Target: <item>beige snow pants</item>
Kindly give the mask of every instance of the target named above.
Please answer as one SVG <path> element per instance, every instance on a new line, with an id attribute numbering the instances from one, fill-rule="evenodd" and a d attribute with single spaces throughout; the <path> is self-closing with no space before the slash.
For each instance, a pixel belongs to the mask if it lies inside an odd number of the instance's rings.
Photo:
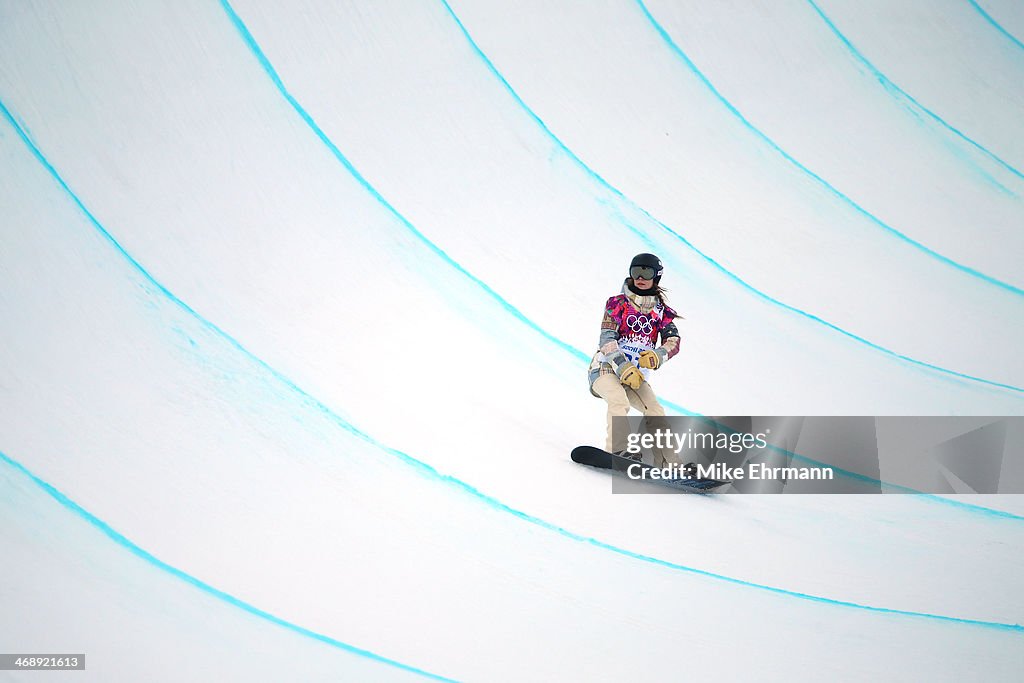
<path id="1" fill-rule="evenodd" d="M 613 417 L 627 415 L 631 406 L 646 416 L 646 429 L 652 430 L 668 426 L 657 419 L 665 416 L 665 412 L 649 383 L 643 382 L 639 388 L 635 390 L 620 383 L 618 377 L 613 374 L 602 373 L 594 382 L 592 386 L 593 391 L 607 402 L 607 423 L 606 450 L 610 452 L 617 452 L 625 450 L 627 446 L 625 432 L 618 435 L 618 440 L 613 439 Z M 677 459 L 671 451 L 665 453 L 655 449 L 655 466 L 663 467 Z"/>

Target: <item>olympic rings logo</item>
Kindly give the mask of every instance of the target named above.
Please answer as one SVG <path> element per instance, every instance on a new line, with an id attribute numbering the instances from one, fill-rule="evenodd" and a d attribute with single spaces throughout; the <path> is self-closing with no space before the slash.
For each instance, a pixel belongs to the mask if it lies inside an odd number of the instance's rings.
<path id="1" fill-rule="evenodd" d="M 651 334 L 653 330 L 653 324 L 647 316 L 639 316 L 632 314 L 627 317 L 626 323 L 632 332 L 647 335 Z"/>

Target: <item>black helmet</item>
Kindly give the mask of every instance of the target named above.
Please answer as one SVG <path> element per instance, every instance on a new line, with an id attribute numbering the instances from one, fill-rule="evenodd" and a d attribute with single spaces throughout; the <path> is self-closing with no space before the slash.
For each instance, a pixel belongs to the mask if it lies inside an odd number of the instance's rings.
<path id="1" fill-rule="evenodd" d="M 642 253 L 635 256 L 630 263 L 629 276 L 635 280 L 638 276 L 647 275 L 651 275 L 651 277 L 643 277 L 643 279 L 651 279 L 656 286 L 660 281 L 663 271 L 663 265 L 660 259 L 656 255 L 648 253 Z M 635 272 L 633 271 L 640 268 L 647 269 L 646 273 Z"/>

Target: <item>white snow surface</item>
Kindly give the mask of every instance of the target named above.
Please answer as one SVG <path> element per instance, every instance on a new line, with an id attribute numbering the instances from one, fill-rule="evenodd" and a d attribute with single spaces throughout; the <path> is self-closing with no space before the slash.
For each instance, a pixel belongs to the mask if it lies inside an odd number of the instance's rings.
<path id="1" fill-rule="evenodd" d="M 972 508 L 917 496 L 729 496 L 611 495 L 610 477 L 568 461 L 573 445 L 604 442 L 604 404 L 587 394 L 585 375 L 605 298 L 617 292 L 632 254 L 652 250 L 664 259 L 670 302 L 683 316 L 681 353 L 656 374 L 653 386 L 673 408 L 715 415 L 1024 415 L 1024 57 L 1021 4 L 972 2 L 574 2 L 261 0 L 85 3 L 2 0 L 0 13 L 0 545 L 0 651 L 86 653 L 88 669 L 75 680 L 649 680 L 1015 680 L 1024 666 L 1024 495 L 958 496 Z M 65 680 L 72 673 L 0 672 L 0 680 Z"/>

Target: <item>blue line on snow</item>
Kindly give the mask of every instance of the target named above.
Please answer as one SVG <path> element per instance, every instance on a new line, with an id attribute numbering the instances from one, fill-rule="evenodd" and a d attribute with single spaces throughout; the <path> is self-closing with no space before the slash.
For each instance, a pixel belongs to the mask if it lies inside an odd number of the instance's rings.
<path id="1" fill-rule="evenodd" d="M 218 599 L 255 616 L 299 634 L 353 654 L 436 680 L 449 681 L 454 680 L 400 662 L 300 626 L 261 609 L 215 587 L 156 557 L 139 546 L 69 498 L 59 490 L 1 451 L 0 460 L 27 477 L 48 495 L 76 515 L 86 521 L 116 543 L 151 565 L 185 582 Z"/>
<path id="2" fill-rule="evenodd" d="M 33 473 L 23 465 L 0 450 L 0 460 L 23 474 L 54 499 L 101 531 L 110 538 L 147 562 L 228 603 L 245 611 L 301 634 L 350 652 L 409 671 L 440 680 L 452 680 L 381 656 L 286 621 L 220 590 L 153 556 L 83 508 L 53 486 Z M 737 585 L 767 590 L 774 593 L 835 606 L 851 607 L 880 613 L 924 618 L 1001 630 L 1024 632 L 1022 625 L 951 617 L 926 613 L 868 606 L 758 584 L 662 560 L 616 547 L 598 540 L 571 532 L 555 525 L 509 507 L 487 496 L 479 494 L 495 506 L 524 520 L 556 532 L 562 535 L 618 554 L 658 565 L 728 582 Z"/>
<path id="3" fill-rule="evenodd" d="M 838 326 L 816 315 L 781 301 L 754 287 L 700 250 L 688 240 L 645 210 L 588 166 L 557 137 L 519 95 L 475 42 L 446 0 L 440 0 L 445 7 L 476 54 L 533 121 L 551 138 L 556 145 L 586 173 L 615 195 L 684 244 L 691 250 L 726 276 L 757 297 L 783 309 L 829 328 L 857 342 L 897 359 L 947 375 L 1024 394 L 1024 388 L 955 371 L 899 353 Z M 639 233 L 637 229 L 625 222 L 629 229 Z"/>
<path id="4" fill-rule="evenodd" d="M 756 583 L 660 559 L 618 547 L 591 537 L 581 535 L 512 507 L 453 476 L 443 474 L 431 465 L 395 448 L 387 446 L 349 422 L 243 346 L 236 339 L 194 310 L 159 282 L 134 259 L 99 222 L 66 183 L 18 124 L 1 100 L 0 110 L 30 151 L 83 213 L 89 222 L 127 261 L 140 274 L 171 302 L 268 373 L 297 395 L 305 405 L 319 412 L 346 432 L 414 467 L 424 475 L 449 485 L 489 506 L 576 541 L 587 543 L 624 556 L 665 567 L 738 585 L 814 602 L 887 614 L 916 617 L 997 629 L 1024 632 L 1024 627 L 1017 624 L 968 619 L 913 611 L 878 607 L 824 597 Z"/>
<path id="5" fill-rule="evenodd" d="M 1024 174 L 982 145 L 946 121 L 892 81 L 861 53 L 856 47 L 838 28 L 816 3 L 812 0 L 806 0 L 809 4 L 832 32 L 858 62 L 876 78 L 887 92 L 897 94 L 902 97 L 925 115 L 988 157 L 1008 171 L 1020 178 L 1024 178 Z"/>
<path id="6" fill-rule="evenodd" d="M 797 160 L 751 122 L 727 99 L 719 92 L 705 75 L 678 45 L 652 15 L 642 0 L 635 0 L 645 17 L 674 54 L 682 60 L 688 68 L 705 86 L 724 107 L 759 139 L 768 145 L 784 158 L 818 183 L 833 195 L 838 198 L 874 224 L 895 237 L 917 248 L 932 257 L 949 266 L 1018 295 L 1024 296 L 1024 290 L 1006 282 L 1002 281 L 956 261 L 911 238 L 888 224 L 867 210 L 854 200 Z"/>
<path id="7" fill-rule="evenodd" d="M 421 232 L 369 183 L 318 125 L 312 117 L 290 93 L 242 20 L 226 0 L 219 0 L 222 7 L 249 48 L 279 91 L 307 125 L 334 156 L 359 183 L 370 194 L 409 231 L 434 253 L 450 266 L 472 281 L 494 299 L 515 318 L 573 356 L 583 360 L 587 358 L 583 353 L 549 333 L 525 315 L 483 281 L 464 268 Z"/>
<path id="8" fill-rule="evenodd" d="M 1019 48 L 1024 49 L 1024 45 L 1021 41 L 1008 31 L 987 12 L 974 0 L 968 0 L 974 9 L 991 25 L 999 32 L 1015 44 Z"/>

